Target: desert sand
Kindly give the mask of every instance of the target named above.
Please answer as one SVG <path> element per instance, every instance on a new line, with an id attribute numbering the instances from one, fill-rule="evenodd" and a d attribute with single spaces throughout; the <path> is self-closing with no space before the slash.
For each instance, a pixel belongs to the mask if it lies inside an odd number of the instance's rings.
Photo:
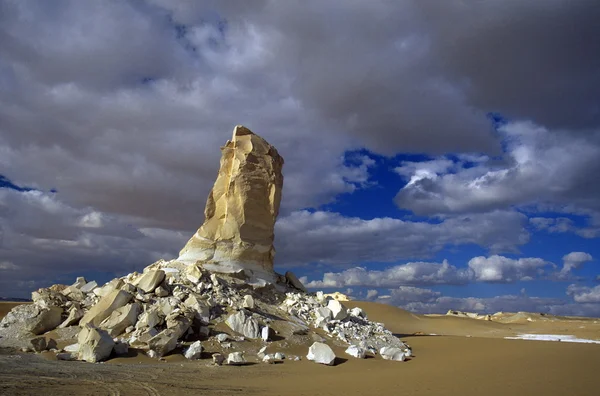
<path id="1" fill-rule="evenodd" d="M 355 359 L 336 349 L 337 365 L 331 368 L 305 360 L 297 362 L 287 361 L 278 365 L 254 364 L 240 367 L 210 366 L 208 360 L 188 361 L 176 352 L 161 362 L 131 351 L 129 357 L 119 358 L 100 364 L 57 361 L 51 352 L 28 354 L 6 350 L 0 351 L 0 395 L 30 395 L 43 393 L 52 395 L 216 395 L 252 394 L 269 395 L 501 395 L 598 395 L 597 369 L 600 365 L 600 344 L 510 340 L 503 337 L 524 333 L 573 335 L 578 337 L 600 340 L 600 320 L 585 318 L 546 318 L 542 321 L 523 320 L 511 323 L 499 323 L 466 318 L 416 315 L 395 307 L 373 303 L 349 301 L 346 305 L 362 307 L 372 320 L 383 322 L 413 348 L 415 356 L 407 362 L 384 361 L 378 357 L 363 360 Z M 305 355 L 306 350 L 288 350 L 276 341 L 272 343 L 272 349 Z M 0 312 L 3 316 L 15 303 L 0 303 Z"/>

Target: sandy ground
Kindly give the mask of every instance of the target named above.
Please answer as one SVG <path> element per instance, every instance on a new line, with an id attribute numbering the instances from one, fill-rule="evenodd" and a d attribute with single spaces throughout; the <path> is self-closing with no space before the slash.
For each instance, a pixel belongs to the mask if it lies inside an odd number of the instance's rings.
<path id="1" fill-rule="evenodd" d="M 51 353 L 25 354 L 6 350 L 0 351 L 0 395 L 30 395 L 43 393 L 51 395 L 225 395 L 249 394 L 270 395 L 501 395 L 598 395 L 597 371 L 600 366 L 600 345 L 516 340 L 506 340 L 501 337 L 522 333 L 570 334 L 600 340 L 600 325 L 597 320 L 571 320 L 513 323 L 494 323 L 465 318 L 443 317 L 429 317 L 414 315 L 400 309 L 374 303 L 348 302 L 349 306 L 358 305 L 365 309 L 371 319 L 380 321 L 413 347 L 415 357 L 408 362 L 388 362 L 377 357 L 363 360 L 353 359 L 337 349 L 336 354 L 341 357 L 336 367 L 318 365 L 306 360 L 275 365 L 255 364 L 242 367 L 212 367 L 207 360 L 187 361 L 180 356 L 170 356 L 165 363 L 149 359 L 142 355 L 116 359 L 102 364 L 54 361 Z M 414 335 L 416 333 L 453 334 L 441 336 Z"/>

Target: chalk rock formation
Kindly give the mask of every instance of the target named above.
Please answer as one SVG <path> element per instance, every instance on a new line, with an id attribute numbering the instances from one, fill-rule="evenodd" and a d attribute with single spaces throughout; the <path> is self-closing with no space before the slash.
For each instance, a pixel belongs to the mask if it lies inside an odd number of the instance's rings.
<path id="1" fill-rule="evenodd" d="M 191 264 L 198 263 L 211 270 L 221 272 L 235 272 L 245 269 L 273 272 L 273 260 L 275 252 L 273 245 L 275 220 L 278 214 L 283 183 L 282 168 L 284 161 L 275 148 L 245 127 L 239 125 L 234 128 L 232 139 L 223 147 L 218 176 L 208 198 L 205 209 L 205 220 L 202 226 L 183 248 L 177 261 Z"/>

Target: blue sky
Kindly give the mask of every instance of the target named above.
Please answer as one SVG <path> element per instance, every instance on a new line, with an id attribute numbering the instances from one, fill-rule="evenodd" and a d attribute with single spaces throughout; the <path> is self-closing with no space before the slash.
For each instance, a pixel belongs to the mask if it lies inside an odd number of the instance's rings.
<path id="1" fill-rule="evenodd" d="M 422 1 L 322 2 L 175 2 L 160 0 L 109 2 L 44 1 L 0 2 L 0 297 L 27 297 L 36 288 L 73 281 L 79 274 L 101 282 L 140 269 L 161 258 L 173 258 L 202 222 L 204 203 L 218 171 L 220 150 L 236 124 L 245 125 L 274 145 L 285 159 L 283 200 L 276 228 L 276 271 L 292 270 L 312 289 L 339 290 L 358 298 L 397 305 L 418 312 L 443 312 L 450 309 L 484 312 L 524 310 L 577 315 L 600 315 L 599 251 L 600 225 L 600 95 L 592 87 L 600 86 L 599 11 L 591 2 L 426 2 Z"/>

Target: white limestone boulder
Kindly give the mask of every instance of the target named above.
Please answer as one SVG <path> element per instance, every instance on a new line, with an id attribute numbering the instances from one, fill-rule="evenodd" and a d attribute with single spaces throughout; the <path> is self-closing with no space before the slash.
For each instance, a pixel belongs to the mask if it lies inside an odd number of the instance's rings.
<path id="1" fill-rule="evenodd" d="M 180 336 L 179 332 L 173 329 L 165 329 L 153 337 L 148 340 L 148 345 L 149 349 L 155 353 L 156 357 L 162 357 L 177 347 L 178 338 Z"/>
<path id="2" fill-rule="evenodd" d="M 110 316 L 113 311 L 126 305 L 133 297 L 133 295 L 123 290 L 114 290 L 101 298 L 99 302 L 90 309 L 80 320 L 80 326 L 83 326 L 89 323 L 98 326 L 105 319 Z"/>
<path id="3" fill-rule="evenodd" d="M 307 355 L 307 359 L 321 364 L 328 365 L 334 365 L 336 356 L 332 349 L 326 344 L 321 342 L 314 342 L 310 347 Z"/>
<path id="4" fill-rule="evenodd" d="M 23 334 L 30 333 L 36 335 L 42 334 L 46 332 L 55 329 L 62 321 L 61 315 L 64 309 L 56 306 L 41 307 L 36 304 L 23 304 L 15 307 L 0 321 L 0 329 L 10 327 L 13 334 Z"/>
<path id="5" fill-rule="evenodd" d="M 78 360 L 81 360 L 94 363 L 105 360 L 109 357 L 112 352 L 115 343 L 111 336 L 104 330 L 96 327 L 90 324 L 84 325 L 78 336 L 78 342 L 79 346 L 78 355 Z"/>
<path id="6" fill-rule="evenodd" d="M 127 327 L 135 325 L 142 306 L 138 303 L 131 303 L 113 311 L 109 317 L 102 321 L 99 327 L 105 329 L 113 338 L 123 333 Z"/>

